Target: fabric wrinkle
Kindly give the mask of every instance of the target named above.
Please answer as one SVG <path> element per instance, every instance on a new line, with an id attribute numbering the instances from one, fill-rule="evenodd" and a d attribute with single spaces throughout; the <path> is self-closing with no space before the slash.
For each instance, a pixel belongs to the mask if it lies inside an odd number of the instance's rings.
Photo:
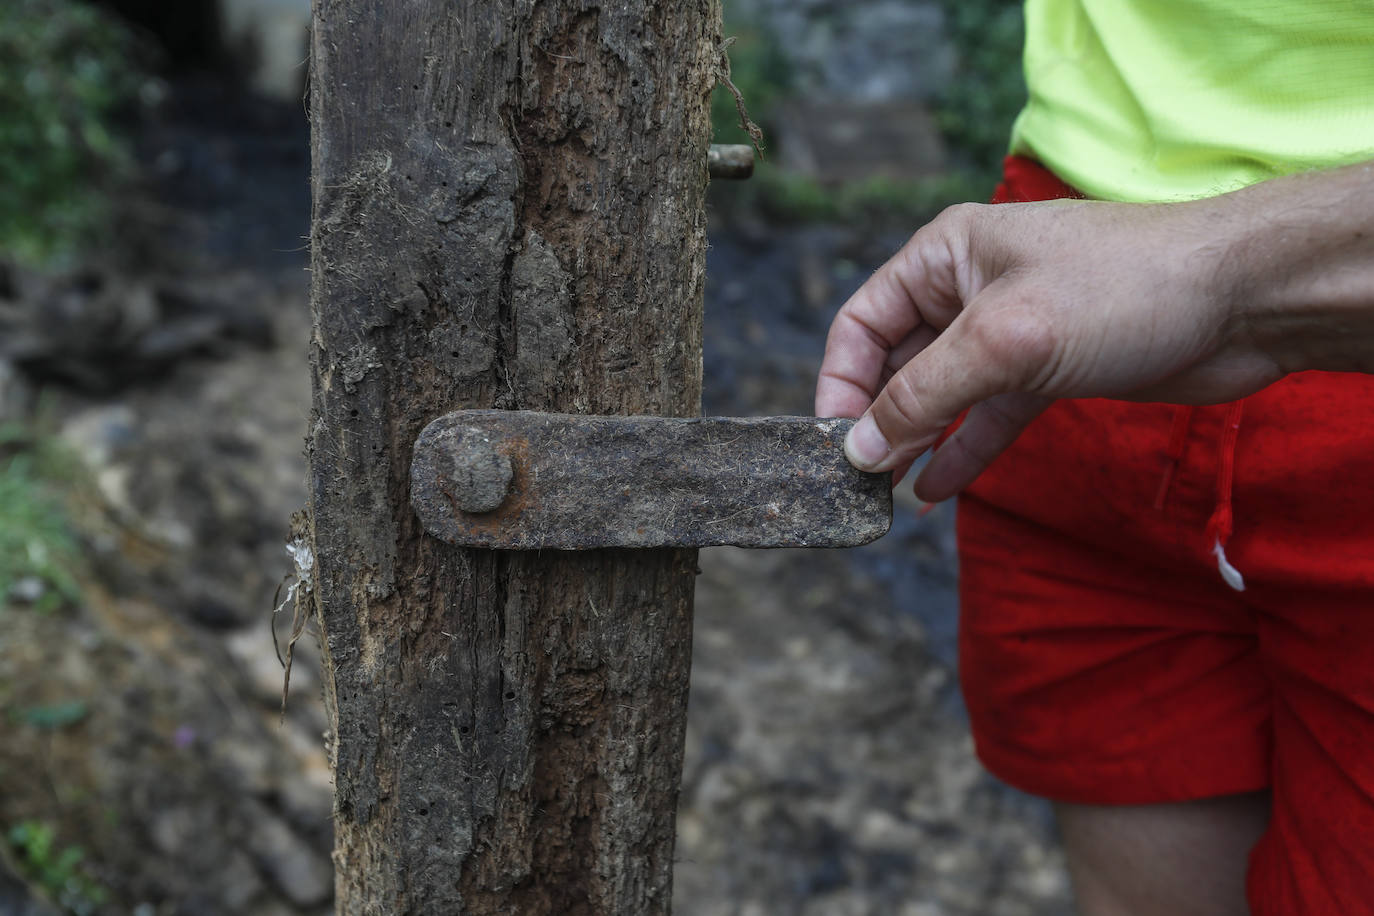
<path id="1" fill-rule="evenodd" d="M 1170 434 L 1162 476 L 1153 507 L 1157 511 L 1162 511 L 1185 447 L 1194 409 L 1187 404 L 1176 407 Z"/>

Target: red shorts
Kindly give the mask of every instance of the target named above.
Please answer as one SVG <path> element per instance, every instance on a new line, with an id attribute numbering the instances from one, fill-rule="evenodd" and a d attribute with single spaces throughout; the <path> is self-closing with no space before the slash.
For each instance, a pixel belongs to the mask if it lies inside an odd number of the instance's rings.
<path id="1" fill-rule="evenodd" d="M 1038 419 L 959 501 L 958 529 L 961 560 L 961 676 L 979 756 L 992 772 L 1021 789 L 1054 799 L 1089 804 L 1149 804 L 1272 788 L 1273 820 L 1251 856 L 1248 889 L 1255 914 L 1374 914 L 1374 376 L 1302 372 L 1234 405 L 1194 408 L 1089 400 L 1059 402 Z M 1032 162 L 1011 159 L 998 201 L 1072 196 L 1072 190 Z"/>

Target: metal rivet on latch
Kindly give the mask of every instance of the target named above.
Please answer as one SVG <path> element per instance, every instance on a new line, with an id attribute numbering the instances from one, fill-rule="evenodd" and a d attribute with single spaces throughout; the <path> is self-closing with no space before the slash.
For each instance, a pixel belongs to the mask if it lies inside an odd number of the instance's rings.
<path id="1" fill-rule="evenodd" d="M 513 477 L 513 468 L 510 458 L 496 450 L 489 437 L 476 430 L 469 430 L 448 454 L 450 465 L 446 491 L 460 510 L 474 515 L 493 511 L 502 504 L 508 495 Z"/>

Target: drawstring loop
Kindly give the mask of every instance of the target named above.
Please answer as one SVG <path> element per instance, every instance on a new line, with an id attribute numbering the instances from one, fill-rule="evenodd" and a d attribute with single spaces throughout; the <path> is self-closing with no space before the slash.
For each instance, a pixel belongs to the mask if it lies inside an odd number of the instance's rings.
<path id="1" fill-rule="evenodd" d="M 1228 585 L 1237 591 L 1245 591 L 1244 577 L 1229 561 L 1225 552 L 1225 547 L 1233 531 L 1234 524 L 1232 502 L 1236 443 L 1243 413 L 1243 401 L 1237 401 L 1230 404 L 1227 412 L 1218 459 L 1217 498 L 1216 506 L 1206 528 L 1206 534 L 1212 542 L 1212 551 L 1217 561 L 1219 572 Z"/>
<path id="2" fill-rule="evenodd" d="M 1219 446 L 1215 507 L 1206 525 L 1204 536 L 1216 561 L 1219 573 L 1228 586 L 1238 591 L 1246 590 L 1243 575 L 1229 561 L 1224 549 L 1233 532 L 1234 523 L 1232 503 L 1236 443 L 1243 413 L 1243 402 L 1237 401 L 1229 404 Z M 1176 407 L 1167 447 L 1164 468 L 1154 502 L 1154 508 L 1158 511 L 1163 509 L 1176 472 L 1185 450 L 1194 412 L 1194 407 L 1184 405 Z"/>

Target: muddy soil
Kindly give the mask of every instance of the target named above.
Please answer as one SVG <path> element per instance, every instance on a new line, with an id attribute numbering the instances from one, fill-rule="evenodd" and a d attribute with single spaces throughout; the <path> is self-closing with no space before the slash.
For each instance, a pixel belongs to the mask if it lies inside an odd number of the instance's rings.
<path id="1" fill-rule="evenodd" d="M 306 133 L 302 113 L 207 84 L 175 87 L 170 105 L 140 140 L 149 183 L 131 208 L 130 234 L 76 280 L 12 283 L 9 317 L 31 315 L 26 355 L 0 359 L 0 411 L 31 418 L 40 406 L 47 425 L 84 461 L 82 602 L 47 616 L 16 599 L 0 609 L 0 769 L 0 826 L 35 820 L 56 825 L 61 843 L 82 845 L 90 877 L 109 893 L 101 912 L 147 916 L 331 912 L 329 787 L 321 737 L 325 726 L 313 638 L 300 641 L 285 724 L 278 725 L 282 673 L 273 646 L 277 590 L 292 568 L 283 544 L 291 514 L 304 503 L 303 437 L 308 406 L 306 235 L 309 213 Z M 861 551 L 707 551 L 702 554 L 686 767 L 679 819 L 676 912 L 690 916 L 777 914 L 1057 914 L 1067 912 L 1067 885 L 1045 808 L 995 783 L 974 762 L 954 685 L 955 568 L 949 507 L 924 515 L 904 496 L 892 534 Z M 706 412 L 736 415 L 807 413 L 828 315 L 899 239 L 869 237 L 854 227 L 714 227 L 708 271 Z M 67 333 L 93 314 L 120 333 Z M 68 321 L 56 330 L 38 317 L 64 302 Z M 57 720 L 25 713 L 66 708 Z"/>

